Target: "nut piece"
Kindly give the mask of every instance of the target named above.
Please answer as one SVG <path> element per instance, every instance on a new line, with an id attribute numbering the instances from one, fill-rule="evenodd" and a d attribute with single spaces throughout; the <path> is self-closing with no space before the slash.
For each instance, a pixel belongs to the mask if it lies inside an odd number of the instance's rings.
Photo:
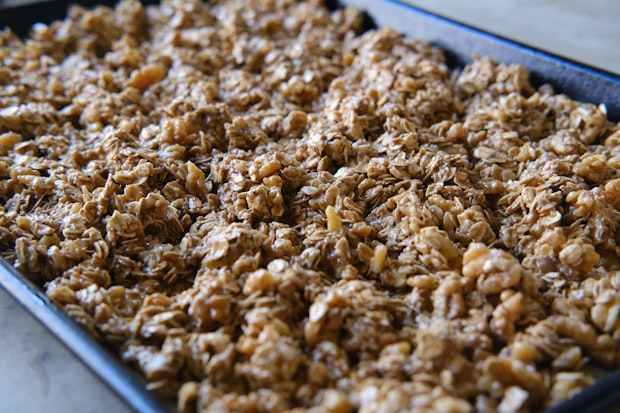
<path id="1" fill-rule="evenodd" d="M 329 205 L 325 210 L 325 212 L 327 219 L 327 229 L 330 233 L 338 230 L 342 228 L 342 221 L 338 214 L 333 206 Z"/>
<path id="2" fill-rule="evenodd" d="M 584 242 L 581 238 L 576 240 L 570 240 L 559 253 L 559 260 L 564 264 L 578 269 L 584 273 L 590 272 L 600 261 L 600 257 L 593 246 Z"/>
<path id="3" fill-rule="evenodd" d="M 166 76 L 167 72 L 166 68 L 159 65 L 148 65 L 133 72 L 127 84 L 128 87 L 133 87 L 137 88 L 141 92 L 143 92 L 151 86 L 161 80 Z"/>
<path id="4" fill-rule="evenodd" d="M 383 269 L 385 265 L 387 257 L 388 250 L 386 246 L 382 244 L 378 244 L 374 249 L 374 253 L 369 263 L 370 271 L 378 275 Z"/>
<path id="5" fill-rule="evenodd" d="M 620 327 L 620 293 L 612 290 L 605 290 L 601 295 L 597 297 L 595 304 L 590 311 L 590 315 L 595 326 L 605 333 L 615 333 Z"/>
<path id="6" fill-rule="evenodd" d="M 493 248 L 489 249 L 485 244 L 479 243 L 471 243 L 463 257 L 463 261 L 462 274 L 466 277 L 471 278 L 476 280 L 478 291 L 484 294 L 497 294 L 511 287 L 518 285 L 521 280 L 522 270 L 520 263 L 515 257 L 505 251 Z"/>

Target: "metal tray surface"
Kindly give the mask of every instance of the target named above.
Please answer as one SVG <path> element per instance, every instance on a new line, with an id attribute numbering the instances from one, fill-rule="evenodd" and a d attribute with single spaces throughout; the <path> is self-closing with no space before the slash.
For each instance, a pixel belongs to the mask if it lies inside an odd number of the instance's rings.
<path id="1" fill-rule="evenodd" d="M 569 60 L 460 23 L 396 0 L 342 0 L 326 2 L 331 6 L 345 5 L 358 7 L 367 13 L 367 28 L 390 26 L 407 36 L 425 40 L 443 49 L 449 66 L 457 69 L 470 62 L 473 54 L 489 56 L 502 63 L 518 63 L 529 69 L 533 85 L 551 84 L 557 92 L 564 93 L 577 100 L 590 103 L 605 103 L 610 121 L 620 121 L 620 76 Z M 53 304 L 38 287 L 22 276 L 4 260 L 0 258 L 0 287 L 5 289 L 28 311 L 58 338 L 132 408 L 137 412 L 170 413 L 172 408 L 164 404 L 146 389 L 144 379 L 136 372 L 126 365 L 109 349 L 92 337 L 68 316 Z M 39 22 L 45 23 L 64 18 L 70 5 L 78 3 L 86 7 L 115 4 L 116 0 L 52 0 L 47 2 L 28 4 L 23 6 L 0 8 L 0 25 L 1 29 L 10 28 L 19 35 L 26 35 L 33 24 Z M 550 409 L 548 413 L 573 412 L 587 413 L 620 411 L 620 371 L 609 375 L 570 399 Z M 156 0 L 142 0 L 147 4 L 156 4 Z"/>

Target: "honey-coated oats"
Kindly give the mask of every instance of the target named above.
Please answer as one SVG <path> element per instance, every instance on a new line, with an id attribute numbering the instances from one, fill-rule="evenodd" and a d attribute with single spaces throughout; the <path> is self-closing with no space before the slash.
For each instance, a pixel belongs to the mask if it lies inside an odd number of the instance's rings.
<path id="1" fill-rule="evenodd" d="M 145 375 L 149 389 L 175 401 L 180 412 L 394 412 L 398 411 L 507 412 L 538 410 L 564 400 L 594 381 L 589 365 L 617 368 L 620 346 L 620 264 L 618 258 L 620 206 L 620 126 L 607 120 L 605 107 L 575 102 L 545 86 L 533 88 L 525 68 L 478 57 L 460 71 L 449 71 L 441 51 L 421 41 L 404 38 L 388 28 L 360 33 L 362 14 L 351 8 L 330 12 L 317 1 L 271 0 L 232 1 L 164 0 L 160 6 L 146 8 L 134 0 L 124 0 L 114 9 L 73 7 L 65 21 L 33 27 L 31 37 L 22 40 L 6 29 L 0 35 L 0 239 L 2 256 L 39 285 L 58 306 Z"/>

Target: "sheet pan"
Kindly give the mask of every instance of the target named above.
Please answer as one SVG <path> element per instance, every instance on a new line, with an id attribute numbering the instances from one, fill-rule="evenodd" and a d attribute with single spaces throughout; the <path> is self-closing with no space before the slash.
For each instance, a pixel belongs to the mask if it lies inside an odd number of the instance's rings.
<path id="1" fill-rule="evenodd" d="M 592 103 L 605 103 L 609 118 L 614 121 L 620 121 L 620 77 L 616 75 L 553 55 L 468 26 L 394 0 L 344 0 L 339 2 L 329 2 L 334 8 L 340 4 L 356 6 L 366 11 L 368 27 L 389 25 L 407 36 L 426 40 L 444 50 L 450 66 L 457 69 L 469 62 L 472 54 L 487 55 L 501 62 L 522 64 L 529 69 L 534 86 L 549 82 L 557 92 L 565 93 L 575 99 Z M 131 407 L 139 412 L 167 413 L 173 410 L 146 390 L 145 381 L 133 370 L 124 364 L 110 350 L 87 334 L 82 328 L 54 305 L 39 288 L 20 275 L 4 260 L 0 259 L 0 285 L 55 335 Z M 114 0 L 55 0 L 47 2 L 8 8 L 0 8 L 0 28 L 9 27 L 20 35 L 25 35 L 31 25 L 37 22 L 47 23 L 64 17 L 69 5 L 77 2 L 87 7 L 92 7 L 99 4 L 114 5 Z M 599 412 L 620 411 L 620 371 L 611 374 L 567 401 L 550 409 L 549 413 L 570 412 Z M 157 3 L 152 0 L 144 3 Z"/>

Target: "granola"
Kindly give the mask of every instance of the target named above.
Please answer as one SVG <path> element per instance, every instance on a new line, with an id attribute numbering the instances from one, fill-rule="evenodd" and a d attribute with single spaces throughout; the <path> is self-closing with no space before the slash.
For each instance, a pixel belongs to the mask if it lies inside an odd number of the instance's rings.
<path id="1" fill-rule="evenodd" d="M 588 364 L 618 368 L 620 344 L 620 231 L 620 125 L 609 121 L 604 107 L 573 101 L 545 85 L 534 89 L 525 68 L 477 57 L 461 71 L 449 71 L 441 51 L 421 41 L 404 38 L 388 28 L 362 32 L 362 13 L 350 8 L 328 11 L 320 1 L 268 0 L 232 1 L 165 0 L 158 6 L 145 7 L 135 0 L 122 0 L 115 9 L 72 7 L 66 21 L 34 25 L 30 38 L 21 40 L 8 29 L 0 33 L 0 254 L 25 276 L 41 285 L 56 304 L 145 375 L 149 389 L 176 402 L 180 412 L 266 412 L 527 411 L 550 407 L 594 382 Z"/>

